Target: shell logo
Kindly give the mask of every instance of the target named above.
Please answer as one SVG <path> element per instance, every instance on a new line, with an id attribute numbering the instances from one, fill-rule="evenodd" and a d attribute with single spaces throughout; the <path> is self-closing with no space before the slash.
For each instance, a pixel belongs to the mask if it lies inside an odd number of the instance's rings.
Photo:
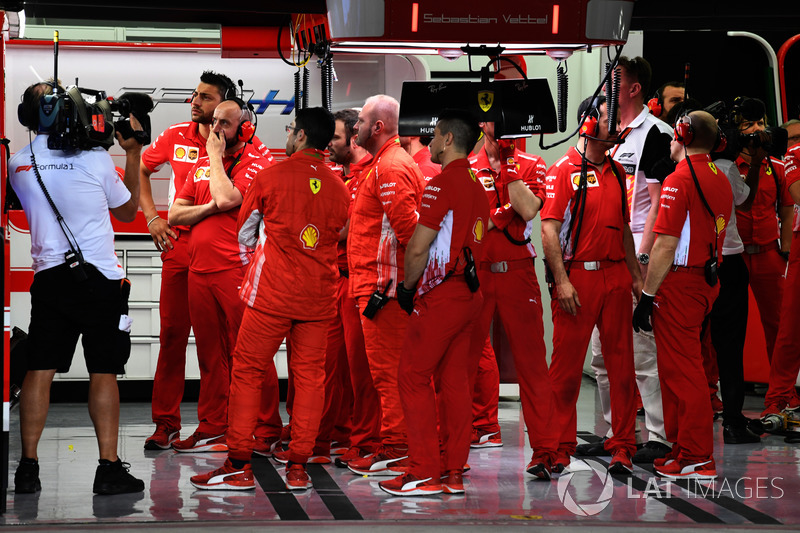
<path id="1" fill-rule="evenodd" d="M 481 242 L 485 234 L 485 226 L 482 218 L 478 218 L 475 223 L 473 227 L 473 235 L 476 242 L 479 243 Z"/>
<path id="2" fill-rule="evenodd" d="M 588 186 L 595 186 L 597 183 L 597 177 L 593 171 L 589 171 L 586 178 Z M 580 181 L 580 175 L 581 174 L 577 173 L 572 176 L 573 185 L 578 188 Z"/>
<path id="3" fill-rule="evenodd" d="M 204 169 L 200 168 L 198 169 L 197 169 L 194 176 L 195 180 L 197 180 L 201 179 L 204 173 Z"/>
<path id="4" fill-rule="evenodd" d="M 303 229 L 300 236 L 300 239 L 305 249 L 315 250 L 319 241 L 319 230 L 312 224 L 307 224 Z"/>
<path id="5" fill-rule="evenodd" d="M 175 153 L 175 157 L 180 159 L 184 158 L 186 154 L 186 150 L 182 147 L 181 148 L 180 146 L 176 148 Z"/>
<path id="6" fill-rule="evenodd" d="M 726 226 L 726 222 L 723 216 L 719 215 L 716 219 L 715 223 L 717 235 L 718 235 L 724 230 Z"/>

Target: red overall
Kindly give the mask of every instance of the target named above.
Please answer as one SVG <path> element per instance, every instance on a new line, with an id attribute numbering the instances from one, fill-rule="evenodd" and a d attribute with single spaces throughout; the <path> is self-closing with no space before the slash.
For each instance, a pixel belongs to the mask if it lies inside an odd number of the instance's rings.
<path id="1" fill-rule="evenodd" d="M 780 248 L 778 241 L 781 235 L 775 208 L 789 206 L 793 204 L 787 190 L 783 162 L 770 157 L 770 165 L 764 160 L 760 169 L 759 185 L 752 206 L 749 210 L 737 210 L 737 227 L 746 251 L 742 255 L 749 272 L 750 286 L 757 303 L 765 337 L 768 358 L 771 359 L 781 316 L 781 302 L 784 289 L 784 276 L 786 269 L 786 262 L 779 254 Z M 736 162 L 741 174 L 746 176 L 750 166 L 740 157 Z"/>
<path id="2" fill-rule="evenodd" d="M 240 295 L 247 306 L 233 357 L 227 440 L 230 458 L 249 461 L 254 445 L 253 435 L 259 414 L 259 402 L 264 384 L 263 377 L 282 341 L 286 338 L 292 349 L 289 371 L 294 383 L 292 437 L 287 454 L 288 461 L 303 463 L 312 455 L 324 403 L 324 366 L 328 326 L 335 315 L 336 254 L 339 233 L 347 218 L 348 192 L 342 180 L 323 164 L 323 154 L 320 150 L 307 149 L 294 154 L 288 159 L 260 172 L 243 202 L 237 224 L 240 241 L 249 243 L 257 241 L 255 253 L 245 275 Z"/>
<path id="3" fill-rule="evenodd" d="M 468 159 L 459 159 L 449 163 L 442 172 L 431 180 L 425 190 L 421 204 L 419 224 L 438 232 L 429 249 L 427 263 L 419 284 L 418 298 L 408 326 L 398 373 L 398 387 L 409 433 L 415 436 L 409 440 L 409 471 L 419 479 L 436 478 L 441 475 L 440 442 L 444 443 L 444 466 L 446 471 L 463 469 L 469 454 L 472 416 L 471 407 L 470 369 L 475 365 L 470 347 L 472 332 L 480 312 L 483 299 L 480 292 L 471 292 L 464 278 L 463 249 L 468 246 L 477 262 L 482 258 L 482 242 L 488 222 L 488 206 L 482 186 L 469 168 Z M 434 394 L 432 383 L 436 374 L 438 394 Z M 440 409 L 437 428 L 437 404 Z"/>
<path id="4" fill-rule="evenodd" d="M 623 180 L 624 170 L 620 164 L 607 157 L 601 167 L 587 166 L 585 203 L 577 250 L 572 248 L 578 223 L 575 219 L 567 236 L 562 226 L 561 245 L 564 263 L 581 303 L 575 316 L 563 310 L 555 293 L 551 301 L 553 321 L 553 353 L 549 370 L 555 401 L 553 424 L 559 432 L 559 454 L 573 455 L 577 442 L 577 404 L 585 356 L 594 327 L 598 327 L 610 384 L 613 435 L 606 444 L 606 449 L 613 453 L 625 448 L 630 456 L 635 452 L 635 376 L 634 372 L 631 298 L 632 292 L 632 278 L 625 262 L 624 234 L 629 220 Z M 541 212 L 541 218 L 568 224 L 572 216 L 580 179 L 582 156 L 573 146 L 567 154 L 549 169 L 546 180 L 547 200 Z M 612 164 L 617 166 L 617 174 L 611 169 Z"/>
<path id="5" fill-rule="evenodd" d="M 159 309 L 160 318 L 159 353 L 154 379 L 151 409 L 153 422 L 177 429 L 181 428 L 180 404 L 184 393 L 186 349 L 191 327 L 188 289 L 190 228 L 186 226 L 178 226 L 171 228 L 179 237 L 172 239 L 173 249 L 161 253 L 162 267 Z M 199 124 L 192 122 L 186 122 L 169 126 L 142 153 L 141 164 L 151 172 L 156 172 L 167 162 L 172 168 L 168 202 L 170 208 L 174 195 L 182 189 L 187 175 L 201 157 L 206 157 L 205 140 L 198 132 Z M 272 164 L 273 158 L 268 149 L 257 138 L 253 142 L 268 162 Z"/>
<path id="6" fill-rule="evenodd" d="M 666 439 L 679 445 L 680 454 L 677 459 L 692 462 L 708 461 L 713 455 L 713 415 L 702 360 L 700 335 L 703 321 L 710 311 L 719 291 L 719 286 L 709 287 L 704 276 L 704 264 L 711 257 L 709 251 L 717 241 L 717 261 L 721 260 L 725 231 L 730 216 L 732 201 L 732 191 L 726 176 L 715 167 L 709 155 L 689 155 L 704 195 L 714 215 L 714 221 L 703 205 L 686 160 L 679 163 L 674 173 L 666 178 L 662 187 L 661 203 L 654 229 L 658 239 L 662 235 L 678 236 L 679 240 L 672 267 L 655 295 L 652 321 L 658 353 L 658 368 L 663 400 Z M 715 226 L 719 234 L 715 238 Z"/>
<path id="7" fill-rule="evenodd" d="M 800 314 L 800 206 L 795 204 L 793 235 L 781 311 L 781 319 L 770 369 L 769 387 L 765 400 L 766 407 L 778 411 L 783 409 L 787 403 L 798 404 L 795 386 L 800 368 L 800 329 L 797 325 Z M 791 186 L 800 181 L 800 143 L 790 149 L 785 159 L 786 185 Z"/>
<path id="8" fill-rule="evenodd" d="M 483 148 L 477 155 L 470 158 L 470 165 L 483 185 L 490 205 L 490 216 L 497 228 L 488 232 L 484 243 L 485 257 L 478 267 L 484 304 L 471 347 L 482 354 L 476 354 L 477 368 L 475 380 L 475 391 L 483 394 L 473 396 L 473 412 L 497 411 L 498 403 L 496 361 L 484 347 L 492 320 L 497 312 L 509 339 L 518 378 L 522 408 L 529 439 L 534 452 L 555 454 L 557 446 L 556 434 L 550 424 L 553 406 L 551 385 L 547 368 L 541 294 L 533 263 L 536 254 L 532 242 L 526 242 L 532 231 L 532 222 L 526 222 L 515 212 L 510 204 L 506 185 L 509 169 L 504 165 L 499 174 L 492 170 L 486 152 Z M 544 178 L 546 166 L 542 158 L 516 150 L 514 157 L 517 166 L 512 171 L 538 196 L 544 200 Z M 497 432 L 500 427 L 478 428 Z M 485 419 L 496 420 L 496 415 L 488 415 Z"/>
<path id="9" fill-rule="evenodd" d="M 417 209 L 425 182 L 418 166 L 400 145 L 399 138 L 395 136 L 384 144 L 361 175 L 353 204 L 347 247 L 351 294 L 357 302 L 360 311 L 364 310 L 370 297 L 377 289 L 382 292 L 388 288 L 387 295 L 392 299 L 370 320 L 360 314 L 367 356 L 374 386 L 380 398 L 381 414 L 381 438 L 383 446 L 404 448 L 407 444 L 406 426 L 397 390 L 397 373 L 408 317 L 395 300 L 396 286 L 404 276 L 405 248 L 417 224 Z"/>
<path id="10" fill-rule="evenodd" d="M 243 277 L 245 265 L 249 262 L 251 251 L 238 243 L 236 235 L 236 221 L 240 209 L 236 208 L 223 212 L 214 214 L 193 225 L 193 238 L 190 243 L 189 296 L 190 314 L 194 327 L 201 378 L 198 411 L 199 425 L 196 432 L 217 435 L 223 434 L 227 426 L 227 404 L 230 375 L 230 359 L 244 308 L 237 295 Z M 209 188 L 210 164 L 207 156 L 200 159 L 191 172 L 177 198 L 190 201 L 194 205 L 203 205 L 213 200 Z M 229 172 L 234 186 L 244 195 L 257 172 L 268 163 L 249 143 L 238 163 Z M 224 165 L 230 164 L 235 158 L 227 155 L 223 160 Z"/>

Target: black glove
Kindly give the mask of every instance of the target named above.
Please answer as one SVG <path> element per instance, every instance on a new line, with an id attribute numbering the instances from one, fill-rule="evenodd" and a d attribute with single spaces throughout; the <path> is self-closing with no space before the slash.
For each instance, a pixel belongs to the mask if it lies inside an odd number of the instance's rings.
<path id="1" fill-rule="evenodd" d="M 414 296 L 416 292 L 415 290 L 409 290 L 404 286 L 404 282 L 400 282 L 397 287 L 397 299 L 400 307 L 410 315 L 414 309 Z"/>
<path id="2" fill-rule="evenodd" d="M 634 331 L 639 332 L 640 330 L 647 331 L 652 331 L 651 319 L 654 296 L 648 295 L 643 292 L 637 305 L 633 313 L 633 320 L 632 320 Z"/>

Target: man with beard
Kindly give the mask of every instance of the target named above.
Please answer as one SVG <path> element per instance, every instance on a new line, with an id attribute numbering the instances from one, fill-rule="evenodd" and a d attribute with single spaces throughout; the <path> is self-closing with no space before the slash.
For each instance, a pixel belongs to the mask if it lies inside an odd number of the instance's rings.
<path id="1" fill-rule="evenodd" d="M 417 224 L 417 209 L 425 183 L 421 172 L 411 156 L 401 147 L 398 135 L 399 103 L 388 95 L 377 95 L 367 99 L 356 124 L 357 143 L 373 154 L 373 160 L 362 174 L 353 204 L 347 247 L 351 295 L 357 300 L 371 375 L 381 403 L 381 447 L 368 457 L 349 461 L 348 468 L 355 473 L 365 475 L 397 475 L 404 467 L 408 451 L 406 426 L 399 398 L 397 377 L 399 362 L 409 317 L 400 307 L 396 299 L 397 284 L 404 278 L 404 263 L 405 249 Z"/>
<path id="2" fill-rule="evenodd" d="M 188 285 L 190 316 L 194 329 L 201 376 L 198 409 L 199 427 L 187 439 L 171 444 L 175 450 L 181 452 L 226 451 L 227 408 L 230 377 L 230 359 L 245 306 L 237 296 L 251 252 L 237 242 L 235 222 L 245 193 L 256 173 L 267 167 L 268 163 L 253 145 L 245 141 L 252 138 L 251 112 L 243 101 L 235 98 L 223 102 L 215 109 L 211 132 L 206 143 L 207 156 L 201 158 L 192 170 L 169 211 L 169 222 L 175 225 L 191 225 L 193 235 L 189 247 L 189 268 Z"/>
<path id="3" fill-rule="evenodd" d="M 172 204 L 175 196 L 182 188 L 188 173 L 201 157 L 206 155 L 206 140 L 209 135 L 214 110 L 224 99 L 237 96 L 235 85 L 227 76 L 206 70 L 201 76 L 200 81 L 191 98 L 191 121 L 175 124 L 166 129 L 142 154 L 140 169 L 140 204 L 156 248 L 162 252 L 162 269 L 159 310 L 160 314 L 160 346 L 157 366 L 154 378 L 152 402 L 152 419 L 156 426 L 155 433 L 145 441 L 145 449 L 157 450 L 170 448 L 172 442 L 178 440 L 181 427 L 180 404 L 184 389 L 186 348 L 191 327 L 188 302 L 189 242 L 190 226 L 172 226 L 159 216 L 153 195 L 150 177 L 167 162 L 173 171 L 169 182 L 168 209 Z M 269 150 L 255 137 L 252 141 L 270 164 L 273 159 Z M 202 418 L 207 406 L 201 404 L 198 408 Z"/>

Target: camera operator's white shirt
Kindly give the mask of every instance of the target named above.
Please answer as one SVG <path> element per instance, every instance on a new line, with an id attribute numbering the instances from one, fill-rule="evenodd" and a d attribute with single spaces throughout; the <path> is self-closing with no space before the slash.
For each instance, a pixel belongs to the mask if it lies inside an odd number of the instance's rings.
<path id="1" fill-rule="evenodd" d="M 750 192 L 750 188 L 741 177 L 737 166 L 733 161 L 726 159 L 718 159 L 714 161 L 715 166 L 727 176 L 732 188 L 733 196 L 733 205 L 729 221 L 725 229 L 726 232 L 722 250 L 723 255 L 732 255 L 744 252 L 744 247 L 736 223 L 736 205 L 742 204 L 747 198 Z"/>
<path id="2" fill-rule="evenodd" d="M 114 252 L 114 237 L 109 210 L 125 204 L 131 195 L 116 171 L 110 155 L 102 148 L 69 152 L 50 150 L 47 146 L 47 134 L 38 134 L 31 145 L 15 153 L 8 163 L 11 185 L 19 198 L 27 218 L 31 233 L 31 254 L 35 273 L 64 263 L 69 244 L 36 178 L 31 157 L 32 146 L 38 169 L 47 190 L 73 236 L 87 262 L 93 265 L 108 279 L 121 279 L 126 276 Z"/>

